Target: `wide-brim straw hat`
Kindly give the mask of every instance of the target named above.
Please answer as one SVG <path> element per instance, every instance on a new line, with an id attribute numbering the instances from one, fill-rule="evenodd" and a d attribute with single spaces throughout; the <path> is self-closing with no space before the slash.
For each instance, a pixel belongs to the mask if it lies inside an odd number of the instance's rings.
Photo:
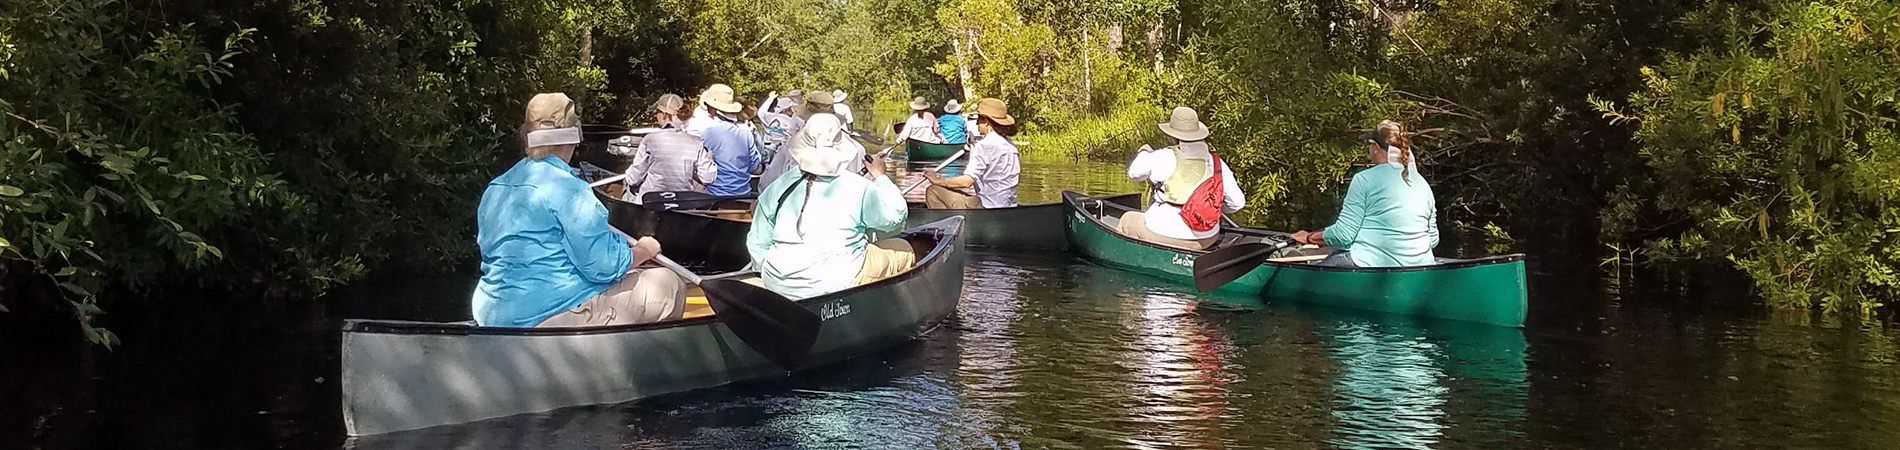
<path id="1" fill-rule="evenodd" d="M 981 116 L 989 118 L 991 121 L 999 125 L 1009 126 L 1014 124 L 1014 119 L 1007 113 L 1007 104 L 1000 99 L 992 98 L 985 98 L 976 103 L 976 112 Z"/>
<path id="2" fill-rule="evenodd" d="M 956 114 L 961 112 L 962 106 L 957 100 L 951 98 L 944 107 L 944 112 L 947 114 Z"/>
<path id="3" fill-rule="evenodd" d="M 921 111 L 928 110 L 930 106 L 924 97 L 916 97 L 909 103 L 909 107 L 914 111 Z"/>
<path id="4" fill-rule="evenodd" d="M 843 123 L 837 116 L 829 114 L 819 114 L 811 117 L 802 130 L 790 139 L 788 151 L 800 170 L 814 175 L 828 177 L 843 174 L 857 153 L 843 145 L 847 137 L 843 130 Z"/>
<path id="5" fill-rule="evenodd" d="M 1163 133 L 1170 136 L 1183 141 L 1196 141 L 1205 140 L 1209 134 L 1209 129 L 1199 121 L 1197 112 L 1190 107 L 1177 107 L 1172 112 L 1168 122 L 1157 124 Z"/>
<path id="6" fill-rule="evenodd" d="M 839 102 L 843 102 L 847 97 L 847 93 L 841 89 L 837 89 L 831 92 L 831 96 L 834 103 Z"/>
<path id="7" fill-rule="evenodd" d="M 743 106 L 735 100 L 736 95 L 732 88 L 723 84 L 714 84 L 702 93 L 700 97 L 702 103 L 714 109 L 729 113 L 736 113 L 742 110 Z"/>

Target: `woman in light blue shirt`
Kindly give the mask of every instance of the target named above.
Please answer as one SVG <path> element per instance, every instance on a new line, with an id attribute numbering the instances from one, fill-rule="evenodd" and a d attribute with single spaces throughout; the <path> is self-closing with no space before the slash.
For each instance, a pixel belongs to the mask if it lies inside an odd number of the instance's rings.
<path id="1" fill-rule="evenodd" d="M 748 250 L 767 288 L 791 298 L 806 298 L 834 292 L 901 273 L 915 263 L 914 250 L 900 238 L 871 243 L 871 231 L 892 232 L 903 226 L 909 210 L 902 193 L 884 173 L 884 161 L 875 154 L 864 166 L 869 176 L 861 176 L 849 169 L 859 154 L 846 146 L 842 120 L 834 114 L 816 114 L 799 134 L 792 137 L 787 147 L 798 168 L 783 175 L 760 191 L 747 239 Z"/>
<path id="2" fill-rule="evenodd" d="M 1374 132 L 1362 137 L 1368 142 L 1368 154 L 1376 165 L 1354 175 L 1335 224 L 1318 231 L 1299 231 L 1292 239 L 1303 244 L 1328 245 L 1336 249 L 1335 253 L 1316 264 L 1338 267 L 1403 267 L 1436 264 L 1433 250 L 1439 242 L 1434 194 L 1428 182 L 1415 172 L 1410 141 L 1397 123 L 1384 120 Z M 1397 149 L 1397 160 L 1392 159 L 1388 152 Z"/>
<path id="3" fill-rule="evenodd" d="M 490 183 L 483 194 L 477 213 L 482 275 L 472 297 L 473 319 L 481 326 L 510 327 L 555 327 L 633 324 L 680 318 L 684 308 L 684 281 L 666 269 L 636 270 L 637 266 L 660 253 L 659 243 L 647 237 L 631 244 L 610 228 L 606 211 L 568 162 L 581 138 L 577 109 L 564 94 L 539 94 L 529 102 L 524 129 L 528 155 Z"/>

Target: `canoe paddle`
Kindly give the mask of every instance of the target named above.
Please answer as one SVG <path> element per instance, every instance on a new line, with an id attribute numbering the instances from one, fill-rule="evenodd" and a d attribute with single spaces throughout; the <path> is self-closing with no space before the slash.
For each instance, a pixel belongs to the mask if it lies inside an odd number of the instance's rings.
<path id="1" fill-rule="evenodd" d="M 655 255 L 652 260 L 675 273 L 687 282 L 701 287 L 716 317 L 744 343 L 770 361 L 789 371 L 797 369 L 810 352 L 818 337 L 823 321 L 819 315 L 791 300 L 766 288 L 735 280 L 725 279 L 706 280 L 663 255 Z M 631 241 L 632 237 L 619 233 Z"/>
<path id="2" fill-rule="evenodd" d="M 589 184 L 590 188 L 600 187 L 605 185 L 624 180 L 628 176 L 624 174 L 620 174 L 595 181 Z"/>
<path id="3" fill-rule="evenodd" d="M 757 193 L 731 196 L 719 196 L 693 191 L 659 191 L 657 192 L 649 192 L 641 197 L 643 207 L 650 211 L 668 211 L 682 209 L 697 209 L 713 205 L 722 201 L 756 199 Z"/>
<path id="4" fill-rule="evenodd" d="M 948 158 L 947 158 L 932 169 L 933 172 L 942 170 L 945 167 L 950 163 L 956 160 L 964 154 L 965 150 L 960 149 Z M 902 191 L 901 194 L 907 194 L 929 181 L 927 177 L 925 179 L 917 181 Z"/>
<path id="5" fill-rule="evenodd" d="M 1196 289 L 1201 292 L 1212 291 L 1247 274 L 1272 257 L 1273 253 L 1292 244 L 1290 239 L 1276 244 L 1258 243 L 1249 243 L 1213 251 L 1195 258 L 1193 265 L 1193 275 Z"/>

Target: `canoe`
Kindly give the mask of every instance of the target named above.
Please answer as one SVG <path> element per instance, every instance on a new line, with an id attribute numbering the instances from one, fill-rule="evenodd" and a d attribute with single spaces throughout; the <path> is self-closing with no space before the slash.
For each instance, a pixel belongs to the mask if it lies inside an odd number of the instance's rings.
<path id="1" fill-rule="evenodd" d="M 1006 249 L 1038 249 L 1067 250 L 1069 245 L 1064 224 L 1064 217 L 1068 209 L 1063 202 L 991 209 L 929 209 L 921 203 L 911 203 L 906 226 L 915 226 L 957 216 L 965 217 L 965 240 L 967 246 Z M 1103 198 L 1103 200 L 1134 207 L 1140 204 L 1140 194 L 1125 194 Z"/>
<path id="2" fill-rule="evenodd" d="M 943 144 L 927 143 L 907 138 L 906 145 L 907 157 L 909 161 L 938 161 L 947 159 L 963 148 L 964 144 Z"/>
<path id="3" fill-rule="evenodd" d="M 745 237 L 750 227 L 749 218 L 751 203 L 741 201 L 727 202 L 717 205 L 711 210 L 650 211 L 641 206 L 609 195 L 597 187 L 594 194 L 608 208 L 610 225 L 632 236 L 652 236 L 661 243 L 663 253 L 681 264 L 702 272 L 717 273 L 737 270 L 749 263 L 749 254 L 745 244 Z M 733 213 L 745 210 L 748 220 L 734 220 Z"/>
<path id="4" fill-rule="evenodd" d="M 706 315 L 689 301 L 688 319 L 650 324 L 556 329 L 491 328 L 462 323 L 350 320 L 343 325 L 341 364 L 342 413 L 349 436 L 372 435 L 447 425 L 576 406 L 626 402 L 654 396 L 788 374 L 744 344 L 714 315 Z M 961 296 L 965 262 L 960 219 L 948 219 L 901 233 L 921 252 L 916 267 L 896 277 L 822 296 L 796 301 L 825 318 L 818 338 L 801 370 L 862 356 L 903 344 L 933 329 L 954 312 Z M 753 277 L 757 274 L 727 274 L 720 277 Z"/>
<path id="5" fill-rule="evenodd" d="M 1267 262 L 1237 280 L 1220 289 L 1256 295 L 1270 301 L 1297 301 L 1410 315 L 1469 321 L 1511 327 L 1521 327 L 1526 317 L 1528 300 L 1524 257 L 1521 253 L 1472 259 L 1439 258 L 1437 265 L 1396 268 L 1337 268 L 1312 265 L 1309 258 Z M 1116 202 L 1106 202 L 1071 192 L 1063 193 L 1068 212 L 1066 231 L 1072 247 L 1081 255 L 1112 266 L 1191 283 L 1193 260 L 1205 252 L 1180 249 L 1138 240 L 1116 232 L 1121 215 L 1137 208 Z M 1285 239 L 1286 233 L 1224 226 L 1220 246 Z M 1325 255 L 1330 249 L 1308 250 L 1311 255 Z"/>

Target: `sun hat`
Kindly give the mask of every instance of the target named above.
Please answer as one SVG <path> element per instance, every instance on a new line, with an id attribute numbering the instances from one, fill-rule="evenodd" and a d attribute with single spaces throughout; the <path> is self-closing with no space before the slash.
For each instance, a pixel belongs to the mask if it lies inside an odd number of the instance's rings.
<path id="1" fill-rule="evenodd" d="M 944 107 L 944 112 L 947 114 L 958 114 L 961 110 L 961 104 L 955 99 L 950 99 Z"/>
<path id="2" fill-rule="evenodd" d="M 714 84 L 701 94 L 700 98 L 702 103 L 714 109 L 728 113 L 736 113 L 742 110 L 742 105 L 735 100 L 735 94 L 732 88 L 723 84 Z"/>
<path id="3" fill-rule="evenodd" d="M 844 102 L 847 97 L 847 93 L 840 89 L 836 89 L 831 92 L 831 96 L 834 103 L 839 102 Z"/>
<path id="4" fill-rule="evenodd" d="M 582 142 L 582 136 L 578 109 L 571 99 L 562 93 L 542 93 L 535 96 L 528 102 L 525 114 L 525 142 L 528 148 L 548 146 L 578 144 Z"/>
<path id="5" fill-rule="evenodd" d="M 777 110 L 781 110 L 801 106 L 805 103 L 801 98 L 788 96 L 777 99 L 773 109 Z"/>
<path id="6" fill-rule="evenodd" d="M 681 111 L 684 107 L 684 102 L 682 98 L 675 94 L 668 93 L 663 95 L 654 103 L 653 107 L 654 111 L 675 116 L 679 116 Z"/>
<path id="7" fill-rule="evenodd" d="M 1197 112 L 1191 108 L 1183 106 L 1175 108 L 1172 112 L 1168 122 L 1157 124 L 1163 133 L 1183 141 L 1196 141 L 1205 140 L 1209 134 L 1208 128 L 1199 121 Z"/>
<path id="8" fill-rule="evenodd" d="M 924 97 L 916 97 L 909 103 L 909 107 L 914 111 L 921 111 L 929 109 L 929 105 Z"/>
<path id="9" fill-rule="evenodd" d="M 997 124 L 1006 126 L 1014 124 L 1014 119 L 1007 113 L 1007 104 L 1000 99 L 990 98 L 985 98 L 976 103 L 976 110 L 979 115 L 987 117 Z"/>
<path id="10" fill-rule="evenodd" d="M 813 116 L 799 133 L 790 139 L 788 151 L 800 169 L 817 176 L 829 177 L 842 174 L 857 154 L 843 145 L 846 139 L 841 119 L 834 115 L 819 114 Z"/>

